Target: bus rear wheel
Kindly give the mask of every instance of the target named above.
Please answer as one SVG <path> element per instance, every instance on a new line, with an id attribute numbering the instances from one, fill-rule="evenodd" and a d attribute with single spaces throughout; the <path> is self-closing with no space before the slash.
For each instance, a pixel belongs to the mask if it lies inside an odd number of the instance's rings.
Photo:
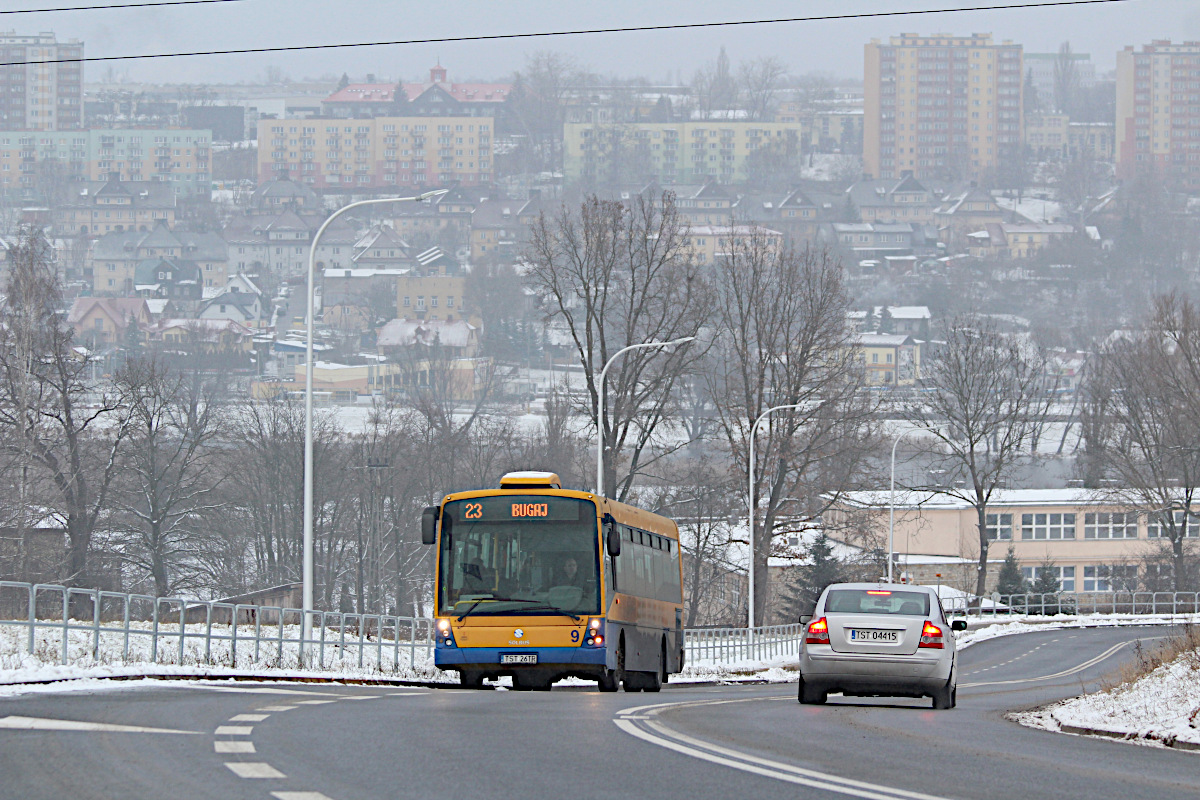
<path id="1" fill-rule="evenodd" d="M 484 673 L 480 672 L 463 670 L 465 671 L 460 671 L 460 685 L 465 688 L 478 689 L 483 688 Z"/>

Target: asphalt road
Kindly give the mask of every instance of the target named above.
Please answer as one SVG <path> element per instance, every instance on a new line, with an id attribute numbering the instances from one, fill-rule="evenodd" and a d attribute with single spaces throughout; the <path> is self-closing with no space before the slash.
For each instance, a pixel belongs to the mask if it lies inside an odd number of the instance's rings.
<path id="1" fill-rule="evenodd" d="M 0 698 L 0 798 L 246 798 L 290 800 L 401 798 L 773 798 L 777 797 L 952 798 L 1194 798 L 1200 795 L 1200 763 L 1196 754 L 1030 730 L 1005 719 L 1003 714 L 1098 688 L 1132 653 L 1134 640 L 1162 636 L 1162 627 L 1050 631 L 983 642 L 960 653 L 958 709 L 934 712 L 927 701 L 831 698 L 826 706 L 800 706 L 793 685 L 669 687 L 660 694 L 607 694 L 577 689 L 538 693 L 327 686 L 304 684 L 180 684 Z"/>

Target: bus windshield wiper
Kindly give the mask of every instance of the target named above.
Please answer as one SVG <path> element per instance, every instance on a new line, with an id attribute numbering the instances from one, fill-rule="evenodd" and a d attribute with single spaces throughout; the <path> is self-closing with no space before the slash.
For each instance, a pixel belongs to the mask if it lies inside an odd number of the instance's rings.
<path id="1" fill-rule="evenodd" d="M 560 615 L 567 616 L 577 622 L 581 620 L 580 616 L 574 613 L 541 601 L 529 600 L 515 600 L 511 602 L 520 602 L 534 604 L 521 609 L 522 611 L 541 610 L 552 611 Z"/>
<path id="2" fill-rule="evenodd" d="M 473 601 L 471 604 L 462 614 L 457 617 L 457 622 L 462 622 L 464 618 L 470 614 L 473 610 L 487 599 L 492 599 L 490 598 L 484 598 Z"/>

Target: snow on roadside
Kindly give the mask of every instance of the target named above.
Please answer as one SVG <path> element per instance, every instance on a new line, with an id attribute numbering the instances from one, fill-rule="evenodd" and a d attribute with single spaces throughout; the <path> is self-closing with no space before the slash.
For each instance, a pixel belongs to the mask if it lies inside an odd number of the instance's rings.
<path id="1" fill-rule="evenodd" d="M 1112 689 L 1069 699 L 1033 711 L 1011 714 L 1010 718 L 1025 726 L 1058 732 L 1117 738 L 1142 745 L 1179 747 L 1200 751 L 1200 650 L 1185 653 L 1135 680 Z"/>

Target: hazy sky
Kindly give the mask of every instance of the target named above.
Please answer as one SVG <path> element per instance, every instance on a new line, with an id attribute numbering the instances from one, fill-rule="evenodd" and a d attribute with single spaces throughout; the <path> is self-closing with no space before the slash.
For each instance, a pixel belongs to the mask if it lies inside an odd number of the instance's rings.
<path id="1" fill-rule="evenodd" d="M 794 73 L 821 71 L 861 78 L 864 42 L 905 32 L 987 33 L 1022 44 L 1027 52 L 1051 52 L 1068 39 L 1076 52 L 1088 52 L 1101 71 L 1113 68 L 1116 50 L 1156 39 L 1200 41 L 1200 3 L 1195 0 L 1133 0 L 1114 4 L 1033 9 L 927 13 L 916 16 L 790 23 L 715 29 L 552 37 L 514 41 L 373 47 L 290 54 L 208 56 L 113 63 L 113 70 L 139 81 L 230 82 L 260 78 L 267 66 L 276 66 L 295 79 L 347 72 L 355 78 L 368 73 L 411 80 L 424 77 L 436 59 L 449 68 L 451 79 L 503 78 L 522 65 L 527 54 L 541 49 L 569 52 L 588 68 L 603 74 L 642 75 L 656 81 L 689 76 L 724 44 L 732 61 L 769 54 L 783 59 Z M 61 38 L 83 38 L 88 56 L 127 55 L 158 52 L 411 39 L 592 28 L 978 6 L 981 0 L 954 3 L 941 0 L 768 0 L 744 3 L 703 0 L 604 0 L 600 2 L 513 0 L 502 2 L 447 0 L 420 3 L 395 0 L 247 0 L 219 5 L 3 15 L 0 27 L 21 32 L 53 31 Z M 105 0 L 5 0 L 5 9 L 43 8 L 58 5 L 102 4 Z M 85 79 L 101 79 L 108 65 L 88 64 Z"/>

